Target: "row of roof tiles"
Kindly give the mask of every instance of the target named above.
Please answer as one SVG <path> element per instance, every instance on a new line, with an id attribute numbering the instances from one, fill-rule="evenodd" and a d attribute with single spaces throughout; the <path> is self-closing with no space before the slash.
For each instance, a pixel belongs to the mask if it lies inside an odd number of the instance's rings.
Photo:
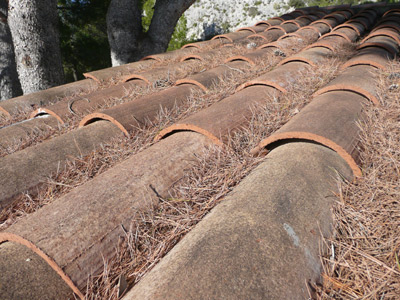
<path id="1" fill-rule="evenodd" d="M 167 195 L 169 187 L 182 176 L 193 154 L 214 143 L 223 145 L 229 133 L 247 123 L 252 104 L 265 100 L 265 94 L 285 93 L 302 75 L 303 70 L 319 63 L 342 48 L 345 43 L 357 40 L 375 24 L 370 34 L 362 40 L 355 56 L 344 65 L 342 73 L 328 85 L 316 92 L 314 100 L 274 134 L 262 141 L 252 152 L 259 153 L 268 150 L 268 159 L 237 187 L 234 192 L 204 220 L 152 271 L 127 295 L 125 299 L 146 299 L 207 298 L 216 296 L 224 298 L 263 297 L 298 299 L 305 297 L 304 280 L 318 281 L 321 269 L 318 258 L 318 239 L 310 233 L 314 229 L 329 235 L 329 204 L 325 200 L 334 185 L 332 167 L 346 178 L 361 175 L 358 165 L 357 143 L 358 129 L 356 122 L 361 116 L 363 103 L 367 101 L 379 105 L 372 71 L 377 68 L 384 68 L 399 50 L 400 12 L 383 6 L 372 6 L 356 15 L 357 9 L 346 9 L 316 22 L 304 17 L 287 23 L 285 19 L 304 13 L 296 12 L 268 22 L 280 22 L 281 26 L 262 22 L 251 29 L 238 31 L 222 38 L 231 40 L 249 38 L 256 30 L 272 40 L 281 37 L 278 43 L 234 58 L 215 69 L 182 80 L 175 86 L 138 100 L 86 116 L 77 130 L 2 158 L 2 207 L 10 205 L 15 199 L 16 194 L 40 183 L 43 174 L 50 174 L 59 161 L 65 161 L 67 155 L 80 155 L 73 144 L 78 143 L 80 151 L 92 151 L 93 146 L 119 134 L 132 134 L 137 120 L 151 117 L 160 106 L 173 105 L 187 97 L 193 89 L 204 92 L 234 68 L 248 68 L 272 53 L 271 49 L 289 47 L 299 38 L 309 46 L 298 54 L 285 59 L 273 70 L 239 87 L 235 94 L 163 130 L 156 138 L 159 142 L 32 214 L 22 219 L 0 234 L 0 261 L 5 278 L 14 278 L 16 282 L 8 284 L 8 296 L 15 292 L 39 298 L 43 296 L 31 292 L 37 290 L 47 295 L 68 296 L 72 291 L 82 298 L 88 275 L 98 273 L 103 267 L 103 259 L 113 256 L 113 247 L 121 234 L 121 225 L 128 225 L 134 209 L 141 209 L 148 204 L 142 195 L 152 196 L 144 187 L 155 185 L 160 196 Z M 21 262 L 10 257 L 26 256 L 19 244 L 32 249 L 54 270 L 54 274 L 44 269 L 36 274 L 37 283 L 32 280 L 25 285 L 26 279 L 15 274 L 15 269 L 22 268 Z M 143 84 L 143 80 L 133 77 L 128 83 Z M 285 259 L 279 259 L 282 249 L 289 253 Z M 219 39 L 213 39 L 212 44 L 220 43 Z M 287 201 L 296 204 L 287 207 Z M 303 143 L 308 140 L 319 144 Z M 260 240 L 266 243 L 260 248 Z M 268 27 L 263 32 L 259 27 Z"/>

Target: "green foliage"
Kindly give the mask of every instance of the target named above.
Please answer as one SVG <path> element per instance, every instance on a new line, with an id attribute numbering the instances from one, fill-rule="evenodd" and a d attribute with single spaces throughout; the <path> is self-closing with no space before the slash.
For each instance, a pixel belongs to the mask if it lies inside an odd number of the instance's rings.
<path id="1" fill-rule="evenodd" d="M 99 69 L 105 68 L 111 65 L 110 53 L 106 28 L 106 14 L 109 3 L 109 0 L 59 0 L 58 2 L 60 21 L 60 33 L 61 49 L 63 60 L 64 71 L 68 82 L 83 78 L 83 73 Z"/>
<path id="2" fill-rule="evenodd" d="M 147 32 L 150 26 L 152 17 L 153 17 L 154 11 L 154 7 L 156 0 L 141 0 L 142 18 L 142 23 L 143 31 L 146 32 Z"/>
<path id="3" fill-rule="evenodd" d="M 184 45 L 188 43 L 193 42 L 192 40 L 188 40 L 186 39 L 187 27 L 187 21 L 184 15 L 182 15 L 178 21 L 173 34 L 169 43 L 167 51 L 170 51 L 175 50 L 180 48 Z"/>
<path id="4" fill-rule="evenodd" d="M 60 41 L 63 60 L 63 64 L 67 82 L 83 79 L 83 73 L 104 68 L 111 66 L 110 52 L 107 35 L 106 18 L 107 11 L 110 0 L 58 0 L 58 8 L 60 19 Z M 186 40 L 187 24 L 186 18 L 182 15 L 178 22 L 168 47 L 168 51 L 178 49 L 190 41 Z M 154 13 L 155 0 L 141 0 L 140 6 L 142 10 L 142 24 L 144 33 L 148 30 Z"/>

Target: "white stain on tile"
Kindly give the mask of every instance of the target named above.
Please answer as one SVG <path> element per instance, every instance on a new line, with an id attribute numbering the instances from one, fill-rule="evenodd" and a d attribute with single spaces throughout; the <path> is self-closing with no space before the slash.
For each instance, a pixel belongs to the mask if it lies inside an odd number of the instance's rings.
<path id="1" fill-rule="evenodd" d="M 285 223 L 284 224 L 283 226 L 285 230 L 292 239 L 295 246 L 299 247 L 300 243 L 300 239 L 299 238 L 296 234 L 293 228 L 289 225 Z"/>

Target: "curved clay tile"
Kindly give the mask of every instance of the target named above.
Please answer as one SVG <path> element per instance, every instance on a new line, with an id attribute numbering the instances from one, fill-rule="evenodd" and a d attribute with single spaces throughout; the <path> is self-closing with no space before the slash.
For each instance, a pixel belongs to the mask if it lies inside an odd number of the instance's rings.
<path id="1" fill-rule="evenodd" d="M 336 20 L 337 24 L 338 24 L 342 23 L 346 21 L 346 17 L 340 14 L 332 13 L 334 14 L 330 14 L 323 17 L 322 19 L 332 19 Z"/>
<path id="2" fill-rule="evenodd" d="M 390 53 L 391 55 L 395 56 L 397 55 L 399 51 L 399 47 L 396 41 L 392 38 L 388 36 L 384 36 L 380 35 L 379 36 L 375 36 L 369 39 L 365 42 L 357 47 L 357 49 L 362 49 L 368 47 L 379 47 L 384 49 Z"/>
<path id="3" fill-rule="evenodd" d="M 47 255 L 42 252 L 29 242 L 24 240 L 24 244 L 12 242 L 5 242 L 0 244 L 0 268 L 2 271 L 2 275 L 0 279 L 0 284 L 2 287 L 2 299 L 23 299 L 38 300 L 48 298 L 48 295 L 53 295 L 58 299 L 75 299 L 73 292 L 64 280 L 71 280 L 68 278 L 63 278 L 56 272 L 50 266 L 43 258 Z M 78 296 L 83 298 L 83 294 L 80 291 L 76 290 Z"/>
<path id="4" fill-rule="evenodd" d="M 353 23 L 348 23 L 342 24 L 338 26 L 337 26 L 333 29 L 333 33 L 334 32 L 341 28 L 350 28 L 356 32 L 358 36 L 362 35 L 364 31 L 364 26 L 363 26 L 360 24 L 355 23 L 351 22 Z"/>
<path id="5" fill-rule="evenodd" d="M 294 84 L 299 80 L 300 74 L 304 74 L 305 71 L 309 69 L 309 65 L 303 62 L 294 61 L 280 66 L 269 72 L 253 80 L 251 80 L 242 85 L 237 88 L 236 92 L 240 91 L 251 86 L 257 85 L 261 85 L 270 86 L 274 88 L 283 93 L 288 92 Z"/>
<path id="6" fill-rule="evenodd" d="M 2 107 L 0 105 L 0 116 L 2 113 L 2 115 L 7 117 L 8 118 L 12 117 L 11 116 L 11 114 L 6 110 Z"/>
<path id="7" fill-rule="evenodd" d="M 398 8 L 393 8 L 395 9 L 391 9 L 385 12 L 382 17 L 385 17 L 391 14 L 392 13 L 400 13 L 400 9 Z"/>
<path id="8" fill-rule="evenodd" d="M 338 174 L 351 181 L 351 171 L 343 160 L 333 151 L 322 146 L 309 143 L 300 142 L 284 145 L 271 151 L 266 159 L 254 170 L 188 234 L 147 274 L 127 294 L 122 300 L 140 300 L 144 299 L 161 300 L 190 299 L 309 299 L 304 278 L 307 278 L 307 284 L 317 285 L 320 281 L 320 275 L 322 268 L 320 261 L 321 251 L 319 236 L 330 237 L 332 228 L 331 207 L 334 193 L 339 193 L 337 182 Z"/>
<path id="9" fill-rule="evenodd" d="M 345 10 L 342 10 L 334 12 L 334 14 L 339 14 L 346 18 L 347 20 L 351 17 L 352 17 L 353 14 L 350 12 Z"/>
<path id="10" fill-rule="evenodd" d="M 270 19 L 265 21 L 260 21 L 255 24 L 255 26 L 258 26 L 264 24 L 269 26 L 273 26 L 281 24 L 283 22 L 280 20 L 273 19 L 275 20 Z"/>
<path id="11" fill-rule="evenodd" d="M 228 58 L 225 62 L 225 63 L 237 61 L 244 61 L 254 66 L 256 64 L 254 60 L 254 59 L 251 58 L 251 55 L 250 57 L 248 53 L 247 55 L 239 55 Z M 262 56 L 261 52 L 259 55 L 256 54 L 256 55 L 258 59 L 258 56 Z M 258 51 L 260 50 L 255 50 Z"/>
<path id="12" fill-rule="evenodd" d="M 277 143 L 281 143 L 286 141 L 303 140 L 313 141 L 326 146 L 337 152 L 348 164 L 353 171 L 355 176 L 361 176 L 361 172 L 358 166 L 359 154 L 357 150 L 359 129 L 357 122 L 361 115 L 365 98 L 354 93 L 343 91 L 337 91 L 324 94 L 317 97 L 288 122 L 277 131 L 269 137 L 260 142 L 258 146 L 251 151 L 255 154 L 265 148 L 270 149 L 274 147 Z"/>
<path id="13" fill-rule="evenodd" d="M 301 16 L 295 19 L 298 20 L 306 20 L 310 23 L 317 20 L 318 18 L 317 16 L 311 15 L 305 15 Z"/>
<path id="14" fill-rule="evenodd" d="M 301 24 L 296 20 L 288 20 L 290 21 L 286 21 L 280 24 L 280 26 L 287 24 L 292 24 L 296 26 L 298 30 L 301 26 Z"/>
<path id="15" fill-rule="evenodd" d="M 303 37 L 297 33 L 299 32 L 292 32 L 294 33 L 290 33 L 282 36 L 276 41 L 280 41 L 286 39 L 295 37 L 300 39 Z"/>
<path id="16" fill-rule="evenodd" d="M 367 30 L 372 26 L 375 21 L 375 19 L 368 19 L 365 17 L 360 16 L 358 17 L 352 18 L 352 19 L 346 22 L 347 23 L 352 23 L 356 22 L 361 24 L 362 26 L 363 24 L 364 29 Z"/>
<path id="17" fill-rule="evenodd" d="M 333 54 L 335 51 L 335 47 L 336 43 L 333 39 L 333 41 L 323 40 L 321 40 L 308 46 L 303 50 L 305 50 L 313 48 L 321 47 L 329 49 Z"/>
<path id="18" fill-rule="evenodd" d="M 203 136 L 193 133 L 180 133 L 135 155 L 123 163 L 97 176 L 87 183 L 74 189 L 66 195 L 43 207 L 35 213 L 20 219 L 6 230 L 0 233 L 0 242 L 11 241 L 28 247 L 41 256 L 55 271 L 59 273 L 69 286 L 81 296 L 85 289 L 89 276 L 100 274 L 104 267 L 104 260 L 109 261 L 115 254 L 115 246 L 120 239 L 124 227 L 128 228 L 138 210 L 146 209 L 159 199 L 149 186 L 157 187 L 156 193 L 162 197 L 168 197 L 168 191 L 171 186 L 184 175 L 185 170 L 191 165 L 195 154 L 204 150 L 212 144 Z M 48 299 L 59 299 L 57 291 L 52 292 L 56 294 L 45 294 Z M 97 122 L 79 130 L 88 131 L 91 126 L 99 126 L 101 122 Z M 19 282 L 9 282 L 21 288 L 29 290 L 29 286 L 21 286 Z M 116 127 L 108 122 L 102 122 L 109 126 Z M 116 134 L 121 134 L 118 129 Z"/>
<path id="19" fill-rule="evenodd" d="M 226 43 L 232 43 L 226 39 L 216 39 L 214 40 L 210 40 L 192 43 L 187 44 L 181 47 L 183 48 L 180 49 L 190 48 L 194 48 L 202 50 L 204 49 L 220 47 Z"/>
<path id="20" fill-rule="evenodd" d="M 223 64 L 215 68 L 208 70 L 204 72 L 198 73 L 177 81 L 175 85 L 181 85 L 186 83 L 193 84 L 199 87 L 206 92 L 222 81 L 244 68 L 248 69 L 251 65 L 245 60 L 236 60 L 227 64 Z"/>
<path id="21" fill-rule="evenodd" d="M 106 120 L 111 122 L 117 126 L 126 136 L 129 136 L 129 132 L 143 125 L 148 121 L 154 121 L 159 113 L 161 107 L 165 109 L 172 109 L 176 105 L 182 104 L 192 93 L 196 87 L 188 84 L 177 87 L 172 87 L 155 94 L 142 97 L 134 101 L 128 102 L 85 116 L 80 122 L 79 127 L 83 127 L 99 120 Z"/>
<path id="22" fill-rule="evenodd" d="M 15 144 L 15 141 L 23 141 L 27 139 L 33 135 L 38 134 L 45 133 L 50 128 L 57 128 L 59 122 L 54 118 L 48 115 L 46 115 L 38 118 L 31 119 L 21 122 L 15 123 L 9 126 L 0 129 L 0 148 L 7 149 L 11 145 Z"/>
<path id="23" fill-rule="evenodd" d="M 89 126 L 83 130 L 77 130 L 66 133 L 36 145 L 13 153 L 1 158 L 0 172 L 0 183 L 2 188 L 0 190 L 0 209 L 7 207 L 20 200 L 21 196 L 27 191 L 33 194 L 36 192 L 38 186 L 44 182 L 47 182 L 49 176 L 56 173 L 61 168 L 65 165 L 67 160 L 72 157 L 78 157 L 87 155 L 97 148 L 100 144 L 115 137 L 119 137 L 123 136 L 122 132 L 115 126 L 108 122 L 95 122 L 93 126 Z"/>
<path id="24" fill-rule="evenodd" d="M 352 58 L 345 63 L 342 67 L 342 70 L 352 66 L 361 65 L 369 65 L 382 70 L 386 69 L 388 65 L 388 61 L 394 58 L 390 53 L 385 50 L 381 48 L 375 47 L 367 47 L 358 51 L 357 55 Z"/>
<path id="25" fill-rule="evenodd" d="M 316 24 L 324 24 L 328 26 L 331 31 L 332 29 L 332 28 L 336 26 L 336 24 L 335 20 L 329 19 L 326 19 L 322 20 L 318 20 L 311 23 L 311 25 Z"/>
<path id="26" fill-rule="evenodd" d="M 357 65 L 349 67 L 345 70 L 336 78 L 330 82 L 325 86 L 317 91 L 314 95 L 319 95 L 333 91 L 350 91 L 355 93 L 361 95 L 376 105 L 380 104 L 377 93 L 376 86 L 376 80 L 373 75 L 375 68 L 369 65 Z"/>
<path id="27" fill-rule="evenodd" d="M 342 38 L 351 44 L 352 40 L 349 36 L 342 32 L 338 31 L 333 31 L 331 32 L 330 32 L 320 37 L 322 38 L 319 39 L 323 39 L 327 37 L 337 36 Z"/>
<path id="28" fill-rule="evenodd" d="M 315 24 L 310 25 L 300 28 L 298 32 L 299 33 L 301 33 L 302 30 L 312 30 L 316 32 L 320 36 L 324 34 L 329 32 L 331 30 L 329 26 L 323 23 L 317 23 Z"/>
<path id="29" fill-rule="evenodd" d="M 325 31 L 318 26 L 305 26 L 300 29 L 295 33 L 292 35 L 296 36 L 300 36 L 302 38 L 300 39 L 311 40 L 317 40 Z"/>
<path id="30" fill-rule="evenodd" d="M 286 33 L 280 28 L 274 28 L 274 29 L 269 31 L 265 31 L 261 33 L 255 34 L 248 37 L 249 39 L 254 38 L 262 39 L 266 41 L 267 42 L 275 41 L 276 40 L 280 37 L 284 35 Z M 270 28 L 272 28 L 271 26 Z"/>
<path id="31" fill-rule="evenodd" d="M 376 25 L 377 26 L 383 24 L 391 23 L 395 23 L 397 26 L 400 22 L 400 16 L 396 16 L 392 15 L 394 16 L 390 16 L 380 19 Z"/>
<path id="32" fill-rule="evenodd" d="M 289 33 L 294 32 L 299 28 L 298 25 L 291 23 L 288 23 L 279 25 L 285 32 L 286 34 Z"/>
<path id="33" fill-rule="evenodd" d="M 194 114 L 164 129 L 156 136 L 155 140 L 160 140 L 170 135 L 175 132 L 184 131 L 192 131 L 197 132 L 206 136 L 217 145 L 223 145 L 228 139 L 230 134 L 248 122 L 252 114 L 252 105 L 265 101 L 266 95 L 274 95 L 277 89 L 266 86 L 251 86 L 231 96 L 213 104 L 209 107 Z"/>
<path id="34" fill-rule="evenodd" d="M 185 56 L 180 59 L 180 63 L 181 62 L 189 60 L 197 60 L 204 61 L 204 60 L 200 55 L 196 54 L 191 54 L 186 56 Z"/>
<path id="35" fill-rule="evenodd" d="M 81 91 L 85 91 L 86 92 L 96 87 L 97 87 L 97 83 L 90 79 L 86 79 L 78 81 L 59 86 L 53 87 L 48 89 L 33 93 L 17 97 L 2 101 L 0 101 L 0 112 L 3 112 L 5 115 L 10 116 L 14 115 L 21 111 L 30 110 L 35 107 L 44 106 L 56 101 L 60 98 L 63 97 L 78 93 Z"/>
<path id="36" fill-rule="evenodd" d="M 252 32 L 244 31 L 240 31 L 238 32 L 233 32 L 225 34 L 215 36 L 210 40 L 225 39 L 226 39 L 232 43 L 243 38 L 248 37 L 251 33 Z"/>
<path id="37" fill-rule="evenodd" d="M 139 61 L 119 66 L 115 67 L 112 67 L 104 69 L 82 74 L 87 78 L 92 79 L 100 83 L 100 82 L 109 81 L 114 79 L 119 78 L 124 75 L 134 72 L 138 70 L 144 69 L 152 67 L 157 60 L 153 60 L 149 60 Z"/>
<path id="38" fill-rule="evenodd" d="M 386 29 L 382 29 L 372 32 L 360 42 L 361 44 L 376 36 L 386 36 L 391 38 L 396 41 L 399 46 L 400 44 L 400 34 L 394 30 Z"/>
<path id="39" fill-rule="evenodd" d="M 55 118 L 60 124 L 64 124 L 64 121 L 62 117 L 60 115 L 62 114 L 55 113 L 57 112 L 50 109 L 44 108 L 39 108 L 31 113 L 30 116 L 31 119 L 39 117 L 45 115 L 51 116 Z M 65 102 L 60 101 L 63 103 Z"/>
<path id="40" fill-rule="evenodd" d="M 263 32 L 266 33 L 271 31 L 275 31 L 278 30 L 283 32 L 283 34 L 287 34 L 287 32 L 279 25 L 275 25 L 277 26 L 273 26 L 268 28 Z"/>
<path id="41" fill-rule="evenodd" d="M 399 33 L 400 33 L 400 27 L 399 23 L 393 22 L 385 22 L 385 23 L 375 27 L 374 28 L 371 32 L 374 32 L 378 30 L 385 29 L 391 29 Z"/>
<path id="42" fill-rule="evenodd" d="M 151 60 L 155 60 L 157 62 L 162 62 L 162 61 L 161 57 L 160 57 L 156 55 L 149 55 L 147 56 L 146 56 L 141 59 L 140 60 L 140 61 Z M 181 49 L 183 50 L 186 48 Z"/>
<path id="43" fill-rule="evenodd" d="M 321 47 L 317 47 L 315 48 L 311 48 L 303 51 L 298 54 L 285 59 L 280 62 L 279 65 L 283 65 L 292 62 L 303 62 L 315 67 L 317 66 L 328 57 L 332 55 L 332 53 L 329 49 Z"/>

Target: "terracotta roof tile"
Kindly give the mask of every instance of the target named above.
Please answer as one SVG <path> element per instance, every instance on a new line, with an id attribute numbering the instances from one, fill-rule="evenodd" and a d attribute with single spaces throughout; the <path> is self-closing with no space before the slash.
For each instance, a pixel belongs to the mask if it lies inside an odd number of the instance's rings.
<path id="1" fill-rule="evenodd" d="M 52 288 L 43 287 L 49 297 L 56 298 L 54 285 L 68 294 L 68 287 L 83 299 L 88 275 L 97 274 L 103 269 L 103 256 L 106 260 L 114 256 L 114 247 L 137 211 L 168 196 L 169 188 L 184 175 L 194 156 L 214 144 L 227 147 L 230 135 L 249 124 L 255 105 L 293 90 L 305 74 L 359 39 L 356 55 L 344 63 L 338 76 L 315 93 L 312 101 L 277 131 L 260 142 L 251 152 L 256 155 L 266 154 L 268 158 L 256 169 L 182 241 L 126 296 L 126 300 L 143 298 L 145 294 L 152 299 L 168 299 L 202 297 L 236 298 L 242 293 L 248 297 L 265 294 L 265 281 L 272 298 L 293 299 L 304 292 L 304 273 L 315 282 L 320 272 L 318 239 L 310 234 L 310 230 L 329 232 L 331 221 L 324 216 L 329 213 L 330 205 L 326 200 L 334 184 L 333 167 L 349 180 L 355 175 L 360 177 L 357 122 L 362 118 L 364 104 L 369 102 L 379 105 L 375 74 L 376 69 L 384 69 L 399 52 L 399 8 L 390 9 L 383 3 L 354 6 L 346 5 L 303 9 L 216 37 L 212 40 L 189 45 L 177 51 L 149 56 L 141 61 L 124 66 L 91 72 L 88 79 L 0 103 L 0 110 L 12 115 L 22 108 L 34 105 L 42 106 L 32 116 L 47 114 L 45 118 L 36 118 L 0 129 L 0 147 L 10 136 L 23 138 L 37 128 L 55 127 L 76 112 L 83 113 L 79 128 L 9 155 L 0 158 L 0 208 L 6 208 L 19 199 L 21 193 L 38 188 L 48 176 L 64 165 L 69 157 L 84 156 L 112 138 L 133 135 L 140 126 L 155 119 L 161 107 L 167 110 L 175 106 L 180 107 L 193 92 L 203 95 L 242 70 L 249 70 L 273 56 L 278 64 L 270 71 L 246 81 L 231 95 L 160 130 L 155 138 L 158 142 L 31 214 L 22 218 L 6 230 L 0 232 L 0 267 L 9 269 L 1 274 L 11 277 L 22 261 L 8 259 L 10 251 L 22 253 L 15 243 L 26 246 L 39 256 L 38 261 L 49 265 L 54 271 L 47 272 L 50 282 L 59 275 L 64 281 L 55 281 Z M 175 85 L 119 105 L 85 114 L 87 110 L 101 104 L 107 96 L 122 97 L 125 89 L 137 86 L 147 87 L 155 81 L 169 77 L 169 71 L 184 74 L 175 78 Z M 118 75 L 129 75 L 131 80 L 80 97 L 64 99 L 49 106 L 54 99 L 77 89 L 90 89 L 95 81 L 102 82 Z M 215 67 L 189 75 L 181 70 L 200 61 L 208 62 L 229 53 L 230 58 Z M 242 45 L 257 37 L 267 42 L 256 50 L 235 53 L 224 45 L 234 43 Z M 22 287 L 10 282 L 8 291 L 11 295 L 15 289 L 28 292 L 29 285 Z M 321 226 L 314 228 L 310 219 L 317 220 Z M 290 279 L 290 288 L 280 283 Z M 301 52 L 282 58 L 287 53 L 294 53 L 302 48 Z M 282 259 L 282 247 L 289 254 Z M 258 268 L 267 263 L 274 268 Z M 243 269 L 243 261 L 249 269 Z"/>

